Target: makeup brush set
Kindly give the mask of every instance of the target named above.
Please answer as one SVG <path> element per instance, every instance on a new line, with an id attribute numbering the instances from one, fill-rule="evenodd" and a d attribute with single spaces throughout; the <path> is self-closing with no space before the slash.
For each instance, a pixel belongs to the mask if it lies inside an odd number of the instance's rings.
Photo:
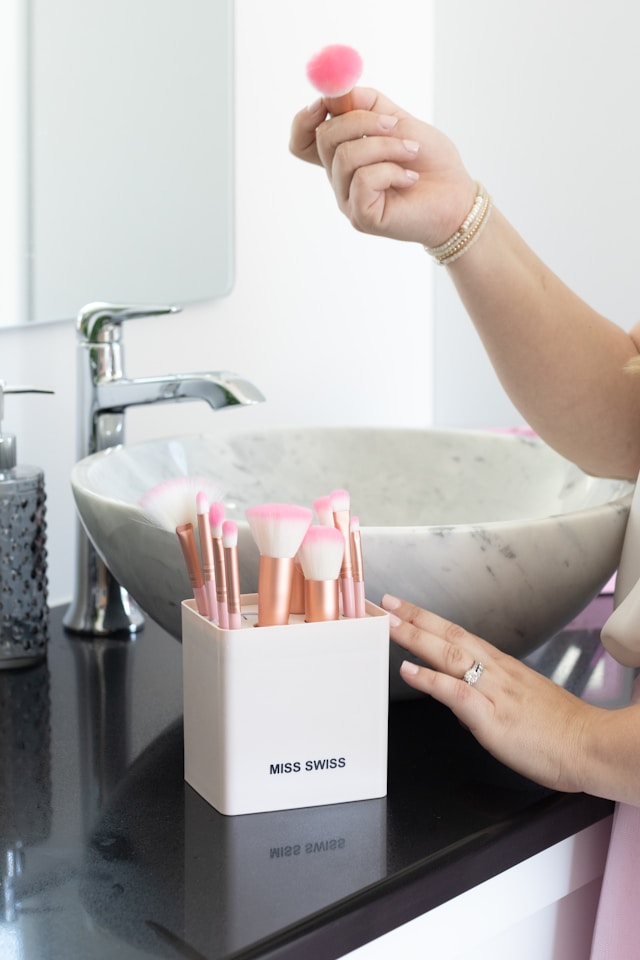
<path id="1" fill-rule="evenodd" d="M 195 596 L 182 602 L 185 780 L 222 814 L 241 814 L 375 798 L 386 794 L 389 645 L 388 614 L 365 599 L 359 524 L 350 514 L 349 494 L 341 489 L 313 503 L 318 523 L 312 523 L 313 511 L 306 507 L 272 503 L 248 508 L 246 518 L 260 554 L 257 594 L 240 595 L 236 523 L 225 519 L 222 504 L 209 504 L 203 491 L 197 493 L 197 520 L 176 527 Z"/>
<path id="2" fill-rule="evenodd" d="M 346 490 L 338 490 L 313 502 L 318 523 L 312 523 L 313 513 L 308 507 L 273 503 L 247 508 L 246 517 L 260 554 L 257 621 L 241 612 L 237 523 L 224 519 L 224 504 L 217 502 L 209 503 L 206 493 L 200 489 L 196 494 L 197 535 L 200 548 L 199 555 L 194 524 L 190 521 L 177 524 L 176 530 L 193 591 L 197 612 L 225 629 L 236 629 L 257 624 L 261 626 L 286 625 L 291 615 L 303 614 L 307 622 L 366 617 L 362 549 L 359 519 L 350 515 L 350 497 Z"/>

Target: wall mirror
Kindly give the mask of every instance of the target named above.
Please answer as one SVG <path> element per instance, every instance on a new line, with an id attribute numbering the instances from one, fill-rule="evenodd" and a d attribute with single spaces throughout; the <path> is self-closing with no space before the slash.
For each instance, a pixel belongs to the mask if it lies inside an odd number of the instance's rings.
<path id="1" fill-rule="evenodd" d="M 233 261 L 232 198 L 233 0 L 56 0 L 29 0 L 27 25 L 27 226 L 26 322 L 44 322 L 75 317 L 80 306 L 91 300 L 186 303 L 222 296 L 232 287 Z"/>

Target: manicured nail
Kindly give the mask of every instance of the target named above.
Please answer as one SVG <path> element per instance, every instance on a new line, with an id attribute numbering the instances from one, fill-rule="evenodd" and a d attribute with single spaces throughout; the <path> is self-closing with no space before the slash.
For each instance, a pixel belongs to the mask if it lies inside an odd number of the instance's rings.
<path id="1" fill-rule="evenodd" d="M 418 152 L 420 148 L 420 143 L 413 140 L 405 139 L 402 141 L 404 146 L 409 152 L 414 153 L 414 154 Z"/>
<path id="2" fill-rule="evenodd" d="M 405 172 L 407 179 L 415 183 L 419 178 L 419 173 L 408 168 Z"/>
<path id="3" fill-rule="evenodd" d="M 408 677 L 415 677 L 419 672 L 419 666 L 412 662 L 404 660 L 401 664 L 400 668 L 400 672 L 404 675 Z"/>
<path id="4" fill-rule="evenodd" d="M 397 126 L 398 122 L 398 118 L 388 115 L 380 115 L 378 118 L 378 122 L 380 127 L 385 130 L 389 130 L 393 129 Z"/>
<path id="5" fill-rule="evenodd" d="M 389 613 L 389 623 L 390 627 L 396 627 L 400 626 L 401 622 L 402 622 L 400 618 L 398 618 L 395 614 Z"/>
<path id="6" fill-rule="evenodd" d="M 389 611 L 398 609 L 401 605 L 402 601 L 393 595 L 386 594 L 382 597 L 381 604 L 385 610 Z"/>
<path id="7" fill-rule="evenodd" d="M 397 610 L 403 600 L 400 600 L 389 593 L 385 593 L 385 594 L 380 602 L 380 606 L 387 610 Z"/>

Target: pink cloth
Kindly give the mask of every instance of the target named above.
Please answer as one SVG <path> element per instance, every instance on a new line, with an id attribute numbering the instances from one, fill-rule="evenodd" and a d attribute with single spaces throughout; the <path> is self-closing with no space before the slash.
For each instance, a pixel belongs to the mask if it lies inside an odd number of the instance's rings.
<path id="1" fill-rule="evenodd" d="M 592 944 L 591 960 L 639 960 L 640 950 L 640 807 L 619 803 L 615 807 L 613 824 Z M 640 676 L 634 684 L 632 702 L 640 702 Z"/>

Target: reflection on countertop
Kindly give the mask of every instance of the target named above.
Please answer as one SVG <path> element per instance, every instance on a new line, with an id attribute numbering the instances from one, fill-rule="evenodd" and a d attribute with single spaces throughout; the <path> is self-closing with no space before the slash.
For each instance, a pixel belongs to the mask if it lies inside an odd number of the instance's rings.
<path id="1" fill-rule="evenodd" d="M 48 662 L 32 669 L 0 672 L 0 841 L 2 845 L 3 911 L 0 915 L 0 955 L 7 960 L 168 957 L 173 958 L 337 957 L 610 814 L 612 804 L 592 797 L 552 793 L 516 775 L 488 756 L 446 709 L 424 697 L 390 704 L 388 797 L 380 800 L 237 817 L 223 817 L 183 782 L 181 646 L 150 621 L 136 642 L 77 639 L 61 628 L 62 608 L 52 611 Z M 611 597 L 603 594 L 564 631 L 529 658 L 531 665 L 588 700 L 608 708 L 628 702 L 633 674 L 615 663 L 601 648 L 598 631 L 611 610 Z"/>

